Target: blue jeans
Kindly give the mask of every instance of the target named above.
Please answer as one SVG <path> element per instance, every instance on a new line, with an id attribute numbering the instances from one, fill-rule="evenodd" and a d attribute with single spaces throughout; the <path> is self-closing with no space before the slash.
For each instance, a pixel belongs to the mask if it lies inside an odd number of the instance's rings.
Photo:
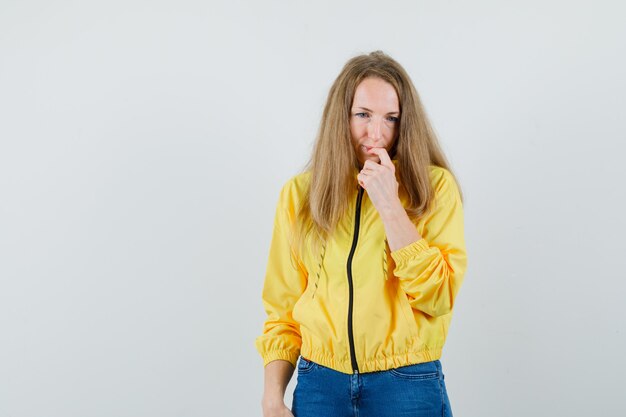
<path id="1" fill-rule="evenodd" d="M 439 360 L 400 367 L 384 371 L 371 372 L 360 374 L 345 374 L 300 357 L 297 368 L 298 370 L 297 383 L 293 393 L 292 412 L 295 417 L 385 417 L 390 416 L 435 417 L 453 417 L 445 385 L 441 364 Z"/>

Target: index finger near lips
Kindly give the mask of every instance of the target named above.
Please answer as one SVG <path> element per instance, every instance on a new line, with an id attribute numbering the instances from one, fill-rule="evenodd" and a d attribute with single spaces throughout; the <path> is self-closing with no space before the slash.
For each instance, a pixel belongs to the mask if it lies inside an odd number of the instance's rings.
<path id="1" fill-rule="evenodd" d="M 379 156 L 381 164 L 382 165 L 395 171 L 395 167 L 392 162 L 385 148 L 373 148 L 369 150 L 374 152 Z"/>

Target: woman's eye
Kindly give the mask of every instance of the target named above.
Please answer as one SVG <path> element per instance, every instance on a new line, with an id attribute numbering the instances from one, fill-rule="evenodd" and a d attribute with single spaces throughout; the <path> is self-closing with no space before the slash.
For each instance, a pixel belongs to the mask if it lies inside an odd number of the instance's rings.
<path id="1" fill-rule="evenodd" d="M 369 114 L 364 112 L 359 112 L 361 113 L 356 113 L 354 114 L 356 117 L 363 118 L 369 117 Z M 386 119 L 391 122 L 396 123 L 399 121 L 399 118 L 394 116 L 391 116 Z"/>

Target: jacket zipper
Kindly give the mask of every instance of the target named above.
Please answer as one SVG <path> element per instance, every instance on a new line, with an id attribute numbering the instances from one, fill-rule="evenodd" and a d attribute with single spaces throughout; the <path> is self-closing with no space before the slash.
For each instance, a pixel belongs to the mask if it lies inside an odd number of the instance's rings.
<path id="1" fill-rule="evenodd" d="M 358 363 L 357 363 L 355 351 L 353 331 L 352 321 L 353 305 L 353 288 L 352 265 L 352 261 L 354 253 L 355 252 L 358 239 L 360 220 L 360 214 L 361 204 L 364 192 L 364 188 L 359 186 L 359 188 L 356 205 L 355 216 L 354 236 L 351 249 L 348 257 L 347 266 L 347 271 L 349 286 L 349 296 L 348 319 L 348 330 L 350 350 L 353 373 L 359 373 Z"/>

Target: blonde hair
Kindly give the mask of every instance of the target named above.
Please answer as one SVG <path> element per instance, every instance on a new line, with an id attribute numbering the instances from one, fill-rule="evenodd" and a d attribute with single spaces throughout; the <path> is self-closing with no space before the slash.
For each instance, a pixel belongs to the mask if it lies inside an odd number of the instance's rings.
<path id="1" fill-rule="evenodd" d="M 312 251 L 317 252 L 331 234 L 342 216 L 346 213 L 350 199 L 354 197 L 357 190 L 356 175 L 359 169 L 359 163 L 352 142 L 349 122 L 352 104 L 356 88 L 365 78 L 374 77 L 384 80 L 393 86 L 398 96 L 400 109 L 398 135 L 390 152 L 391 157 L 398 160 L 397 168 L 400 186 L 406 191 L 408 205 L 405 209 L 410 218 L 416 220 L 427 212 L 434 200 L 434 194 L 429 177 L 429 164 L 445 168 L 452 172 L 428 119 L 417 92 L 407 73 L 401 65 L 380 50 L 351 58 L 344 66 L 329 91 L 311 156 L 302 171 L 310 171 L 309 188 L 298 210 L 294 234 L 295 252 L 301 254 L 306 241 L 310 240 Z"/>

